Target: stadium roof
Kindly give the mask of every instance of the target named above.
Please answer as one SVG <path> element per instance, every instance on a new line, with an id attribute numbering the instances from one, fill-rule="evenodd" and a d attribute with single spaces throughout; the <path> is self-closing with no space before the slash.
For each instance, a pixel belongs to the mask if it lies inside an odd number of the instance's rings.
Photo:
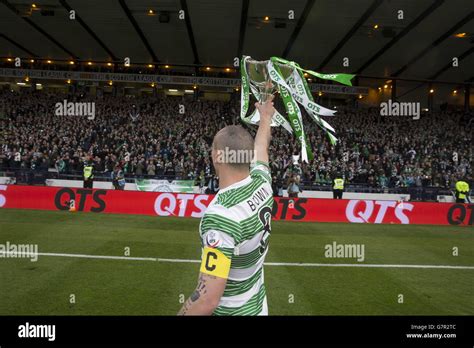
<path id="1" fill-rule="evenodd" d="M 305 67 L 324 72 L 352 72 L 369 76 L 392 76 L 421 79 L 434 79 L 457 82 L 472 80 L 474 76 L 474 2 L 470 0 L 271 0 L 58 0 L 0 0 L 0 56 L 62 59 L 122 61 L 124 57 L 130 57 L 133 63 L 195 64 L 217 66 L 232 66 L 234 58 L 243 54 L 259 59 L 266 59 L 271 56 L 287 57 Z M 459 68 L 452 67 L 452 57 L 459 57 Z M 76 20 L 71 20 L 68 14 L 71 9 L 76 11 Z M 342 67 L 343 57 L 349 58 L 349 67 Z M 184 19 L 178 18 L 182 9 L 185 14 Z"/>

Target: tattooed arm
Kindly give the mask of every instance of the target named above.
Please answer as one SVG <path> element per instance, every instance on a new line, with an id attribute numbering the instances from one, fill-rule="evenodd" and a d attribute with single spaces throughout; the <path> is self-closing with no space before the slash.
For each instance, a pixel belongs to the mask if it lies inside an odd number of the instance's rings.
<path id="1" fill-rule="evenodd" d="M 212 315 L 215 309 L 218 305 L 226 285 L 227 279 L 214 276 L 202 273 L 200 273 L 198 283 L 198 285 L 193 293 L 187 300 L 177 315 Z"/>
<path id="2" fill-rule="evenodd" d="M 203 246 L 201 260 L 201 264 L 197 288 L 190 297 L 184 304 L 178 315 L 211 315 L 217 307 L 224 292 L 231 267 L 231 252 L 235 246 L 233 238 L 229 234 L 211 229 L 202 234 L 202 242 Z M 204 215 L 203 221 L 207 218 Z"/>

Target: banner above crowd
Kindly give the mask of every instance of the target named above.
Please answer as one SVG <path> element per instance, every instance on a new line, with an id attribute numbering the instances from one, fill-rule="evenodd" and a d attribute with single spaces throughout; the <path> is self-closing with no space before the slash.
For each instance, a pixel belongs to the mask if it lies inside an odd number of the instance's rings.
<path id="1" fill-rule="evenodd" d="M 144 83 L 151 83 L 167 85 L 194 85 L 212 87 L 218 87 L 231 88 L 240 87 L 240 78 L 229 78 L 207 77 L 164 75 L 122 73 L 110 73 L 90 72 L 51 70 L 21 69 L 5 68 L 0 68 L 0 77 L 39 79 L 67 80 L 80 81 L 97 81 L 106 82 L 110 81 L 117 82 Z M 367 95 L 369 90 L 368 87 L 348 86 L 319 84 L 309 84 L 309 87 L 312 92 L 320 92 L 337 94 L 360 95 L 358 94 Z"/>
<path id="2" fill-rule="evenodd" d="M 187 193 L 194 193 L 194 180 L 174 180 L 170 182 L 167 180 L 143 179 L 136 179 L 135 181 L 138 191 L 164 192 Z"/>

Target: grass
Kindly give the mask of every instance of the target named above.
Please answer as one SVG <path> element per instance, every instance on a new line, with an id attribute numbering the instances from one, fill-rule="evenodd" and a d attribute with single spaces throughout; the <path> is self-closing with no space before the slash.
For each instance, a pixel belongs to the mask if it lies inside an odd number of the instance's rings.
<path id="1" fill-rule="evenodd" d="M 0 315 L 175 315 L 181 306 L 180 301 L 192 292 L 196 284 L 199 263 L 167 263 L 146 261 L 89 259 L 40 256 L 37 262 L 19 258 L 0 258 Z M 270 314 L 277 315 L 474 315 L 474 269 L 435 269 L 265 266 L 265 274 Z M 180 259 L 200 259 L 200 244 L 198 234 L 199 219 L 25 210 L 0 209 L 0 244 L 38 244 L 39 252 L 124 256 L 125 248 L 130 248 L 131 257 L 154 257 Z M 267 262 L 316 263 L 359 263 L 353 259 L 329 259 L 324 257 L 324 246 L 333 242 L 365 245 L 365 263 L 372 264 L 455 265 L 474 266 L 474 229 L 470 227 L 279 222 L 274 220 Z M 453 247 L 458 247 L 459 255 L 453 257 Z M 399 294 L 403 295 L 404 303 L 398 303 Z M 72 293 L 76 303 L 69 303 Z"/>

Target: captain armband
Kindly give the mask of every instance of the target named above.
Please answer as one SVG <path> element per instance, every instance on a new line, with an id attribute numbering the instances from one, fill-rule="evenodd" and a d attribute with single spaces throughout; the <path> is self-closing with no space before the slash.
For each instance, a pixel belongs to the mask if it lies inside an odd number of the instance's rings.
<path id="1" fill-rule="evenodd" d="M 203 250 L 200 272 L 206 274 L 215 276 L 227 279 L 230 270 L 231 264 L 231 259 L 229 258 L 217 249 L 205 246 Z"/>

